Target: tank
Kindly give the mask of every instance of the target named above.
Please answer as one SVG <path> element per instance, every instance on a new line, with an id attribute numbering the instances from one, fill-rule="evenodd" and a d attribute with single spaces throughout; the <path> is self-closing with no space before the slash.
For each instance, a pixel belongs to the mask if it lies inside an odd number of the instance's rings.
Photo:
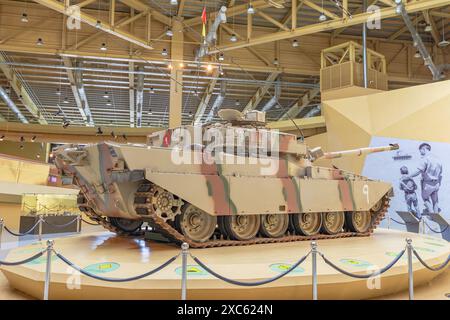
<path id="1" fill-rule="evenodd" d="M 334 167 L 330 168 L 314 165 L 317 160 L 353 156 L 399 149 L 396 145 L 324 153 L 320 147 L 310 148 L 296 135 L 269 129 L 265 126 L 265 114 L 256 110 L 243 114 L 235 110 L 222 110 L 218 113 L 223 121 L 198 126 L 190 125 L 164 130 L 148 135 L 146 144 L 118 143 L 114 141 L 83 145 L 63 145 L 54 150 L 56 166 L 80 188 L 78 203 L 80 210 L 109 230 L 121 235 L 141 237 L 145 229 L 176 243 L 186 242 L 194 248 L 361 236 L 369 236 L 384 217 L 393 193 L 392 185 Z"/>

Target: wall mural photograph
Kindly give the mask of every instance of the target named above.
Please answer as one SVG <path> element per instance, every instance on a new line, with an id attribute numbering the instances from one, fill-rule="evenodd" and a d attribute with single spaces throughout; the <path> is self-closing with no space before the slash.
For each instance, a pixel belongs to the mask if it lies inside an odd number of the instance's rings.
<path id="1" fill-rule="evenodd" d="M 395 152 L 381 153 L 369 155 L 366 159 L 362 174 L 373 179 L 378 179 L 391 182 L 394 188 L 394 193 L 389 210 L 390 217 L 398 221 L 403 222 L 397 212 L 412 212 L 418 219 L 425 217 L 427 224 L 435 230 L 439 230 L 439 225 L 427 218 L 428 213 L 438 213 L 448 221 L 450 217 L 450 174 L 446 173 L 445 164 L 450 162 L 450 145 L 445 143 L 400 139 L 385 137 L 373 137 L 370 146 L 384 145 L 391 143 L 399 143 L 400 149 Z M 405 226 L 392 221 L 391 228 L 405 230 Z M 381 223 L 382 227 L 387 227 L 386 219 Z"/>

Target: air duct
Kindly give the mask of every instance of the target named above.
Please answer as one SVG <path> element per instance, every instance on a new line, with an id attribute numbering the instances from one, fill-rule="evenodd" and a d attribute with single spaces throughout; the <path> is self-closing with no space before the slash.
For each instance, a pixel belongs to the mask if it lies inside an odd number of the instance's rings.
<path id="1" fill-rule="evenodd" d="M 275 92 L 271 99 L 265 104 L 261 111 L 266 112 L 269 110 L 278 103 L 279 98 L 281 94 L 281 89 L 280 82 L 278 81 L 276 81 L 275 86 Z"/>
<path id="2" fill-rule="evenodd" d="M 22 123 L 26 123 L 28 124 L 29 122 L 21 112 L 16 105 L 11 99 L 6 91 L 0 86 L 0 96 L 4 101 L 9 108 L 14 112 L 17 117 Z"/>
<path id="3" fill-rule="evenodd" d="M 205 121 L 205 123 L 207 123 L 211 121 L 214 116 L 220 108 L 225 98 L 226 88 L 226 82 L 222 80 L 220 88 L 220 92 L 215 101 Z"/>
<path id="4" fill-rule="evenodd" d="M 227 22 L 226 13 L 227 8 L 223 5 L 218 12 L 214 21 L 210 28 L 209 32 L 208 33 L 205 38 L 204 42 L 197 51 L 195 60 L 198 61 L 203 57 L 208 54 L 208 47 L 216 42 L 217 38 L 217 32 L 220 24 L 222 23 L 226 23 Z"/>
<path id="5" fill-rule="evenodd" d="M 307 118 L 316 116 L 320 114 L 321 110 L 321 105 L 319 105 L 321 104 L 317 105 L 312 108 L 305 114 L 303 118 Z"/>
<path id="6" fill-rule="evenodd" d="M 396 8 L 396 12 L 400 13 L 404 21 L 406 26 L 410 32 L 414 42 L 415 47 L 417 48 L 424 61 L 425 66 L 427 66 L 431 72 L 433 76 L 433 80 L 439 80 L 442 78 L 439 68 L 437 68 L 423 43 L 421 38 L 408 15 L 407 11 L 402 3 L 399 3 Z"/>

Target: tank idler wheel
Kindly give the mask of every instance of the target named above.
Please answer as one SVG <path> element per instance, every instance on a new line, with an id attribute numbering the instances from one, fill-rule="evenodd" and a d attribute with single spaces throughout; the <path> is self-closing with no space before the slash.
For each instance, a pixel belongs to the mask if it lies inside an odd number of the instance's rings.
<path id="1" fill-rule="evenodd" d="M 286 232 L 288 228 L 289 224 L 289 216 L 286 214 L 267 214 L 261 216 L 260 233 L 265 237 L 273 238 L 277 238 L 283 236 Z"/>
<path id="2" fill-rule="evenodd" d="M 140 229 L 144 221 L 140 220 L 135 220 L 131 219 L 119 218 L 109 217 L 109 222 L 114 226 L 118 228 L 122 231 L 128 233 L 132 233 Z"/>
<path id="3" fill-rule="evenodd" d="M 343 228 L 345 221 L 345 217 L 344 212 L 326 212 L 322 213 L 323 217 L 322 216 L 323 221 L 322 226 L 322 232 L 326 234 L 333 235 L 341 232 Z"/>
<path id="4" fill-rule="evenodd" d="M 241 240 L 239 241 L 249 240 L 255 237 L 259 231 L 260 223 L 260 215 L 233 215 L 231 216 L 225 216 L 219 217 L 219 228 L 224 235 L 234 240 Z"/>
<path id="5" fill-rule="evenodd" d="M 322 213 L 306 212 L 305 213 L 293 214 L 291 216 L 291 225 L 296 233 L 307 236 L 310 236 L 318 234 L 320 232 L 322 224 Z"/>
<path id="6" fill-rule="evenodd" d="M 370 210 L 370 211 L 375 212 L 377 212 L 381 210 L 383 202 L 383 198 L 379 200 Z"/>
<path id="7" fill-rule="evenodd" d="M 181 214 L 176 216 L 175 219 L 176 219 L 175 224 L 179 229 L 185 236 L 193 241 L 198 242 L 205 242 L 211 238 L 216 228 L 217 222 L 217 217 L 210 215 L 204 211 L 198 208 L 191 204 L 185 204 L 181 210 Z"/>
<path id="8" fill-rule="evenodd" d="M 372 217 L 370 211 L 362 211 L 358 212 L 346 212 L 345 214 L 346 222 L 346 226 L 353 232 L 363 233 L 367 231 L 369 228 L 371 224 Z"/>

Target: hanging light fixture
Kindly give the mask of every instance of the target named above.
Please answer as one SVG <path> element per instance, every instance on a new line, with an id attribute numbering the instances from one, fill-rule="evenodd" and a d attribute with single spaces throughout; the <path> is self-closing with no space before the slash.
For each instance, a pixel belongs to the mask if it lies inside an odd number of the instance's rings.
<path id="1" fill-rule="evenodd" d="M 68 104 L 69 103 L 68 98 L 69 97 L 64 97 L 63 103 Z"/>
<path id="2" fill-rule="evenodd" d="M 209 72 L 211 72 L 213 68 L 211 64 L 209 64 L 206 66 L 206 70 Z"/>
<path id="3" fill-rule="evenodd" d="M 190 110 L 188 115 L 190 119 L 191 117 L 192 119 L 193 115 L 191 111 Z"/>
<path id="4" fill-rule="evenodd" d="M 442 48 L 447 47 L 450 43 L 449 41 L 445 39 L 445 28 L 444 19 L 442 19 L 442 41 L 439 42 L 438 45 L 441 49 Z"/>
<path id="5" fill-rule="evenodd" d="M 60 88 L 56 88 L 56 95 L 60 96 L 61 94 Z"/>
<path id="6" fill-rule="evenodd" d="M 173 36 L 173 31 L 169 28 L 166 32 L 166 36 L 171 37 Z"/>
<path id="7" fill-rule="evenodd" d="M 222 77 L 224 75 L 224 71 L 222 65 L 219 65 L 219 73 Z"/>
<path id="8" fill-rule="evenodd" d="M 421 55 L 419 51 L 416 51 L 414 55 L 414 58 L 421 58 Z"/>
<path id="9" fill-rule="evenodd" d="M 1 135 L 0 137 L 0 141 L 4 141 L 5 135 Z"/>
<path id="10" fill-rule="evenodd" d="M 23 13 L 21 18 L 21 22 L 25 23 L 29 22 L 28 18 L 27 13 Z"/>
<path id="11" fill-rule="evenodd" d="M 105 43 L 102 43 L 100 49 L 102 51 L 107 51 L 107 47 Z"/>
<path id="12" fill-rule="evenodd" d="M 323 13 L 321 13 L 319 17 L 319 21 L 322 22 L 326 21 L 327 19 L 326 15 Z"/>
<path id="13" fill-rule="evenodd" d="M 178 1 L 176 0 L 170 0 L 170 4 L 174 6 L 178 5 Z"/>
<path id="14" fill-rule="evenodd" d="M 273 63 L 276 67 L 277 66 L 279 65 L 279 62 L 277 58 L 274 58 Z"/>
<path id="15" fill-rule="evenodd" d="M 230 38 L 231 43 L 232 42 L 236 42 L 238 40 L 236 35 L 234 34 L 232 34 Z"/>
<path id="16" fill-rule="evenodd" d="M 31 142 L 35 142 L 37 137 L 35 135 L 31 138 Z"/>
<path id="17" fill-rule="evenodd" d="M 38 46 L 43 46 L 44 44 L 43 40 L 41 39 L 43 38 L 38 38 L 36 44 Z"/>
<path id="18" fill-rule="evenodd" d="M 218 59 L 220 61 L 224 61 L 224 54 L 222 53 L 220 53 Z"/>
<path id="19" fill-rule="evenodd" d="M 298 40 L 294 39 L 292 42 L 292 47 L 298 47 L 299 45 Z"/>
<path id="20" fill-rule="evenodd" d="M 99 127 L 97 129 L 96 135 L 102 135 L 103 133 L 102 129 L 103 128 Z"/>
<path id="21" fill-rule="evenodd" d="M 163 57 L 164 56 L 167 56 L 168 54 L 167 49 L 165 48 L 163 48 L 161 53 Z"/>
<path id="22" fill-rule="evenodd" d="M 248 5 L 247 13 L 250 14 L 254 14 L 255 12 L 255 10 L 251 3 Z"/>
<path id="23" fill-rule="evenodd" d="M 240 106 L 240 101 L 237 99 L 236 98 L 235 105 L 236 106 Z"/>
<path id="24" fill-rule="evenodd" d="M 115 133 L 113 132 L 115 131 L 111 131 L 111 134 L 110 134 L 113 139 L 116 139 L 117 137 Z"/>
<path id="25" fill-rule="evenodd" d="M 112 105 L 111 100 L 108 100 L 106 104 L 106 106 L 111 106 Z"/>
<path id="26" fill-rule="evenodd" d="M 427 24 L 424 29 L 425 32 L 431 32 L 432 30 L 432 26 L 429 24 Z"/>
<path id="27" fill-rule="evenodd" d="M 97 19 L 95 27 L 97 28 L 101 28 L 101 22 L 102 21 L 98 20 Z"/>
<path id="28" fill-rule="evenodd" d="M 154 89 L 152 86 L 150 89 L 150 93 L 153 94 L 155 93 Z"/>
<path id="29" fill-rule="evenodd" d="M 62 124 L 62 126 L 65 130 L 68 126 L 69 128 L 70 122 L 69 120 L 64 118 Z"/>
<path id="30" fill-rule="evenodd" d="M 109 98 L 109 96 L 108 91 L 105 91 L 103 97 L 104 98 Z"/>
<path id="31" fill-rule="evenodd" d="M 149 109 L 148 114 L 148 115 L 152 115 L 153 114 L 152 109 Z"/>

